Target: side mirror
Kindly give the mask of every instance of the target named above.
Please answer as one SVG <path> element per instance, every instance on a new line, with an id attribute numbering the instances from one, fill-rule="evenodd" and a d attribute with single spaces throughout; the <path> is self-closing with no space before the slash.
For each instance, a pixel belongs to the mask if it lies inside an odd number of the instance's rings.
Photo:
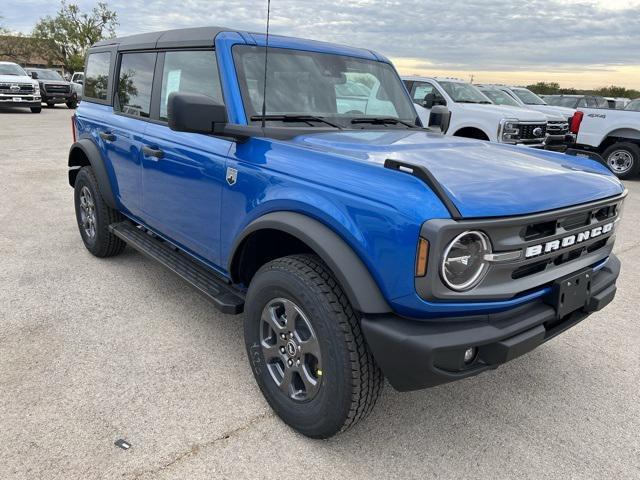
<path id="1" fill-rule="evenodd" d="M 224 130 L 224 126 L 227 122 L 227 114 L 226 107 L 218 103 L 213 99 L 206 95 L 182 92 L 174 92 L 169 95 L 167 106 L 168 125 L 171 130 L 187 132 L 209 134 L 220 133 Z"/>
<path id="2" fill-rule="evenodd" d="M 425 96 L 422 103 L 422 106 L 427 109 L 431 109 L 434 105 L 435 101 L 435 94 L 433 93 L 429 93 L 425 95 Z"/>
<path id="3" fill-rule="evenodd" d="M 35 72 L 31 72 L 30 75 L 32 79 L 38 79 L 38 75 L 37 72 L 33 71 Z"/>
<path id="4" fill-rule="evenodd" d="M 435 105 L 431 110 L 429 118 L 429 128 L 438 128 L 444 134 L 448 130 L 451 118 L 451 114 L 447 107 L 442 105 Z"/>

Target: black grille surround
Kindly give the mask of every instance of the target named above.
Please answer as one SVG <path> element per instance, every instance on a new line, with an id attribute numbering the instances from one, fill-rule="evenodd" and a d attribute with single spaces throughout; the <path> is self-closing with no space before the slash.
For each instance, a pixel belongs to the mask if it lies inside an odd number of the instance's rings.
<path id="1" fill-rule="evenodd" d="M 521 123 L 518 125 L 519 131 L 519 139 L 524 141 L 531 140 L 540 140 L 545 138 L 547 127 L 547 123 Z M 533 133 L 540 127 L 540 134 L 537 135 Z"/>
<path id="2" fill-rule="evenodd" d="M 591 267 L 605 260 L 612 252 L 617 223 L 620 217 L 623 201 L 627 194 L 627 190 L 621 195 L 591 203 L 537 214 L 514 217 L 465 220 L 437 219 L 425 222 L 421 229 L 421 236 L 430 242 L 427 275 L 415 278 L 415 288 L 420 297 L 429 301 L 473 301 L 504 300 L 519 296 L 550 284 L 555 280 L 587 267 Z M 491 241 L 493 253 L 522 251 L 518 260 L 491 263 L 487 274 L 477 286 L 468 291 L 456 292 L 448 288 L 441 279 L 440 272 L 442 257 L 447 245 L 458 235 L 469 230 L 478 230 L 487 234 Z M 614 226 L 611 231 L 578 243 L 530 258 L 525 258 L 525 251 L 529 247 L 565 238 L 613 222 Z"/>
<path id="3" fill-rule="evenodd" d="M 546 133 L 549 135 L 565 135 L 569 133 L 569 123 L 565 121 L 548 121 L 547 126 Z"/>
<path id="4" fill-rule="evenodd" d="M 44 88 L 44 90 L 48 93 L 61 93 L 66 94 L 70 93 L 70 85 L 56 84 L 43 84 Z"/>

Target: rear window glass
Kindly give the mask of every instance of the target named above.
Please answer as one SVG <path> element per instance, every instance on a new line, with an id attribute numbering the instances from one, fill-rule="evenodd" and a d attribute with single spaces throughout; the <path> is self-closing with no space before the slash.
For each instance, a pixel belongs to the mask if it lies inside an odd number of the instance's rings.
<path id="1" fill-rule="evenodd" d="M 150 109 L 152 85 L 156 58 L 156 53 L 127 53 L 122 55 L 121 59 L 118 83 L 118 95 L 116 109 L 126 114 L 138 117 L 148 118 L 150 114 Z"/>
<path id="2" fill-rule="evenodd" d="M 83 98 L 91 98 L 99 100 L 107 100 L 109 88 L 109 70 L 111 59 L 111 52 L 101 52 L 99 53 L 92 53 L 88 56 L 85 74 L 85 80 Z"/>

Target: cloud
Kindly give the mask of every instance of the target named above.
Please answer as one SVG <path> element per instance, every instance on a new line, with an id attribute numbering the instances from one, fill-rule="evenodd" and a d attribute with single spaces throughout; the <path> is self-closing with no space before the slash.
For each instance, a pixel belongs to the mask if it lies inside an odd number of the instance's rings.
<path id="1" fill-rule="evenodd" d="M 640 1 L 541 0 L 519 1 L 477 0 L 455 1 L 428 0 L 272 0 L 272 33 L 318 39 L 374 49 L 392 58 L 424 62 L 416 68 L 464 71 L 540 71 L 557 72 L 614 70 L 624 65 L 640 65 Z M 114 0 L 109 5 L 118 11 L 120 20 L 119 34 L 201 25 L 219 25 L 264 32 L 266 16 L 266 0 Z M 56 7 L 48 0 L 24 0 L 18 4 L 13 2 L 3 8 L 4 23 L 9 27 L 28 30 L 38 17 L 46 13 L 53 13 Z M 81 7 L 87 8 L 95 2 L 80 0 Z"/>

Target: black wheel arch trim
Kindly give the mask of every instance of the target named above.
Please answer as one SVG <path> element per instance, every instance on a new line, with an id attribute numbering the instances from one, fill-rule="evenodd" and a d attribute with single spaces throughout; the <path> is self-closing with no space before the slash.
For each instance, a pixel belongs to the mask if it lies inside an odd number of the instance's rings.
<path id="1" fill-rule="evenodd" d="M 74 151 L 81 150 L 87 158 L 91 166 L 98 181 L 101 195 L 109 207 L 113 209 L 117 209 L 115 198 L 101 152 L 94 142 L 89 139 L 85 138 L 79 140 L 71 146 L 68 159 L 69 173 L 69 184 L 73 187 L 75 182 L 75 178 L 77 174 L 77 170 L 82 167 L 74 159 Z"/>
<path id="2" fill-rule="evenodd" d="M 228 268 L 233 277 L 243 242 L 253 233 L 265 229 L 279 230 L 293 236 L 307 244 L 328 266 L 334 274 L 354 308 L 359 312 L 372 314 L 392 312 L 370 272 L 357 254 L 341 237 L 328 227 L 316 220 L 303 214 L 287 211 L 279 211 L 266 214 L 249 223 L 233 243 Z"/>

